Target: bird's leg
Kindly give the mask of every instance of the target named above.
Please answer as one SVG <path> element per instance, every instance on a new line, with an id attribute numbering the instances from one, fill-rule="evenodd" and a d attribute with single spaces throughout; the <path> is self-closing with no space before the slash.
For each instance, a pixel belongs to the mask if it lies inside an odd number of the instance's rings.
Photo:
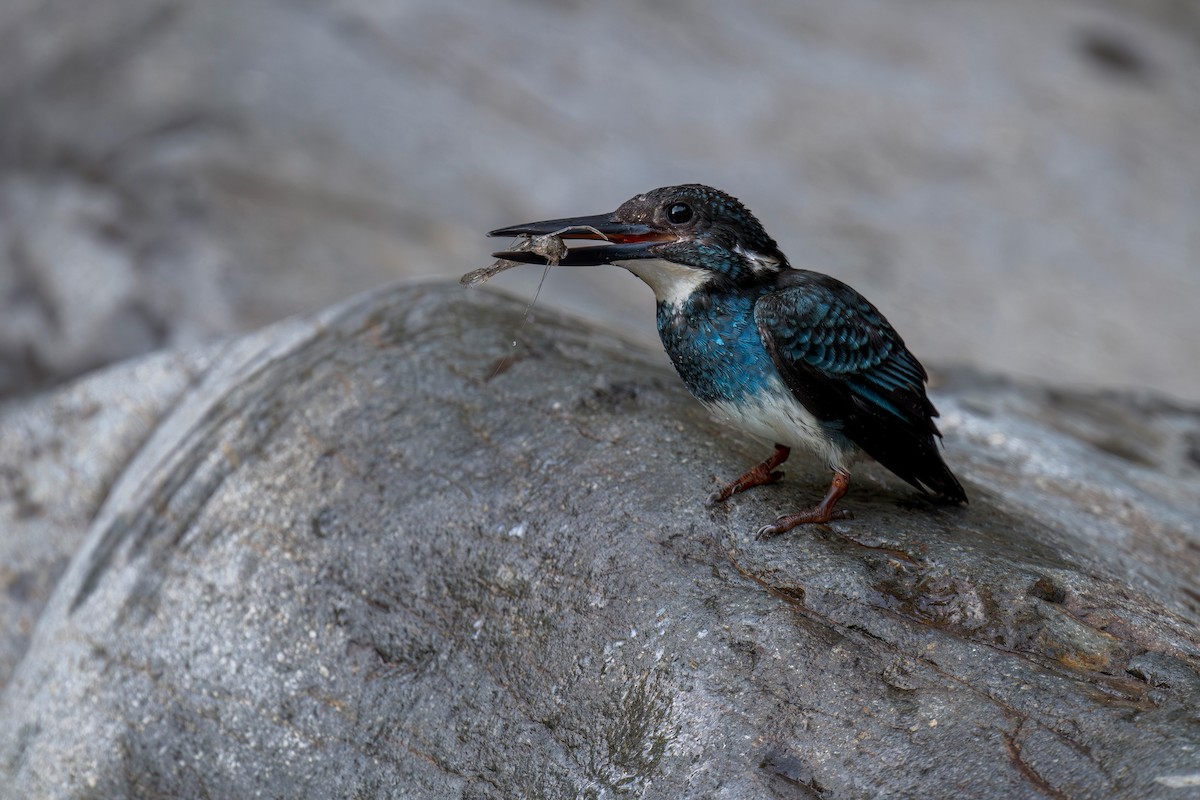
<path id="1" fill-rule="evenodd" d="M 795 514 L 786 515 L 778 518 L 774 523 L 762 527 L 757 533 L 756 538 L 760 540 L 784 533 L 801 524 L 814 523 L 824 523 L 834 520 L 853 519 L 852 513 L 847 510 L 834 510 L 834 506 L 840 498 L 844 496 L 849 489 L 850 477 L 846 472 L 835 471 L 829 490 L 818 505 Z"/>
<path id="2" fill-rule="evenodd" d="M 784 473 L 772 470 L 788 459 L 790 452 L 790 448 L 780 444 L 776 444 L 774 453 L 765 460 L 752 468 L 745 473 L 710 496 L 709 503 L 714 504 L 722 502 L 736 494 L 758 486 L 777 483 L 784 477 Z"/>

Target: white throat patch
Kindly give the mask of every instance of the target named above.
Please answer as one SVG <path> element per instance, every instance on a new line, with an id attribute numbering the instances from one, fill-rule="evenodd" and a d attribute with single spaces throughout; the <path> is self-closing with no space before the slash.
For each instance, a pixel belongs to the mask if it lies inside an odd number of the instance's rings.
<path id="1" fill-rule="evenodd" d="M 710 271 L 661 259 L 635 259 L 613 263 L 631 272 L 651 287 L 658 302 L 678 307 L 694 292 L 711 280 L 713 276 Z"/>

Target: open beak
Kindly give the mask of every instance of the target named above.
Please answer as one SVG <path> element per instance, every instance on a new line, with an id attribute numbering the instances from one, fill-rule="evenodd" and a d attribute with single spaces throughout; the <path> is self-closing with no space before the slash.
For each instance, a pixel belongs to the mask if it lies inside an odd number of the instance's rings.
<path id="1" fill-rule="evenodd" d="M 504 237 L 553 235 L 564 240 L 588 240 L 604 242 L 604 244 L 571 248 L 558 264 L 564 266 L 591 266 L 635 259 L 654 258 L 653 246 L 676 238 L 642 223 L 621 222 L 613 219 L 613 214 L 591 216 L 556 219 L 511 226 L 490 231 L 487 235 Z M 515 250 L 493 253 L 494 257 L 523 263 L 548 264 L 547 257 L 533 250 Z"/>

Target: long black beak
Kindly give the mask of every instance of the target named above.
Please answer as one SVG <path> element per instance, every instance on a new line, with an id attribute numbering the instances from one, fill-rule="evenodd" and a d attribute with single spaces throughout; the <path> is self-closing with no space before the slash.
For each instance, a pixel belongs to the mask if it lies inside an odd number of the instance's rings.
<path id="1" fill-rule="evenodd" d="M 612 214 L 556 219 L 511 226 L 490 231 L 487 235 L 504 237 L 553 235 L 565 240 L 589 240 L 606 242 L 601 245 L 572 248 L 557 264 L 564 266 L 592 266 L 620 261 L 654 257 L 652 246 L 676 238 L 642 223 L 633 223 L 614 220 Z M 494 257 L 523 263 L 548 264 L 547 257 L 533 250 L 514 250 L 494 253 Z"/>

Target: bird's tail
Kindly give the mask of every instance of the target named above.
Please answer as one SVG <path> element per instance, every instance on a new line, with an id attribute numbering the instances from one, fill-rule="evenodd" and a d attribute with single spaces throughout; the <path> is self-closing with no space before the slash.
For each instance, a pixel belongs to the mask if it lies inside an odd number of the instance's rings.
<path id="1" fill-rule="evenodd" d="M 931 442 L 932 458 L 927 458 L 924 463 L 924 468 L 917 478 L 920 483 L 947 501 L 966 504 L 968 500 L 966 493 L 961 484 L 946 464 L 937 450 L 935 442 Z"/>
<path id="2" fill-rule="evenodd" d="M 888 441 L 891 446 L 863 448 L 881 464 L 922 492 L 935 494 L 948 501 L 956 503 L 967 503 L 968 499 L 965 490 L 942 458 L 938 445 L 938 434 L 911 431 L 912 436 Z"/>

